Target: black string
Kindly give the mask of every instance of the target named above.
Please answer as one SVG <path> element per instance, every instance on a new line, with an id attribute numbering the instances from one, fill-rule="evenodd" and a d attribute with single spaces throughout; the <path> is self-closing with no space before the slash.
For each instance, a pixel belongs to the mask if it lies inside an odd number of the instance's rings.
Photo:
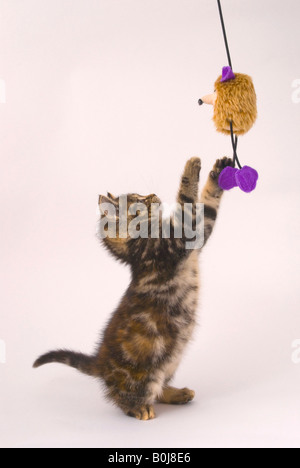
<path id="1" fill-rule="evenodd" d="M 223 15 L 221 3 L 221 0 L 217 0 L 218 4 L 219 12 L 221 23 L 223 34 L 226 49 L 228 61 L 228 63 L 232 70 L 232 64 L 229 47 L 227 37 L 225 25 Z M 233 127 L 233 123 L 234 122 L 230 121 L 230 126 L 231 138 L 233 150 L 233 167 L 235 167 L 236 162 L 238 166 L 241 170 L 242 167 L 238 158 L 237 153 L 238 137 L 234 135 Z"/>
<path id="2" fill-rule="evenodd" d="M 222 28 L 224 39 L 226 49 L 228 60 L 229 65 L 231 68 L 232 70 L 232 65 L 230 53 L 228 43 L 226 32 L 226 30 L 223 16 L 221 4 L 221 0 L 218 0 L 218 4 L 220 17 Z"/>
<path id="3" fill-rule="evenodd" d="M 236 136 L 234 136 L 232 120 L 231 122 L 230 120 L 231 142 L 232 140 L 233 154 L 233 167 L 235 167 L 235 164 L 236 162 L 240 170 L 242 167 L 238 158 L 237 153 L 238 137 Z"/>

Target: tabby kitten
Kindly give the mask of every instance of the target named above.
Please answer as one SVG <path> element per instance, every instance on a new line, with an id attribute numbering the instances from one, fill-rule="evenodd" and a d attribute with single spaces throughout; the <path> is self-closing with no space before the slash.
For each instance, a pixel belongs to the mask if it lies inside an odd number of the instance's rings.
<path id="1" fill-rule="evenodd" d="M 65 350 L 52 351 L 40 357 L 34 364 L 36 368 L 45 364 L 56 362 L 68 365 L 90 376 L 100 378 L 105 385 L 107 397 L 127 414 L 140 420 L 154 419 L 155 415 L 153 405 L 155 401 L 170 404 L 184 404 L 193 400 L 195 393 L 187 388 L 177 389 L 169 385 L 180 362 L 184 349 L 191 338 L 195 324 L 199 289 L 198 256 L 201 250 L 187 250 L 185 236 L 179 239 L 174 236 L 174 224 L 172 224 L 170 238 L 165 238 L 161 235 L 157 238 L 107 237 L 101 241 L 116 258 L 131 266 L 132 281 L 119 306 L 112 316 L 104 333 L 100 345 L 94 354 L 90 356 Z M 199 158 L 192 158 L 187 163 L 182 177 L 177 200 L 183 211 L 185 204 L 190 203 L 193 207 L 192 216 L 195 221 L 196 205 L 200 200 L 204 205 L 204 245 L 213 231 L 223 191 L 218 186 L 219 173 L 226 167 L 233 164 L 227 157 L 217 161 L 210 175 L 199 201 L 198 196 L 199 178 L 201 163 Z M 150 204 L 162 202 L 154 195 L 146 197 L 132 194 L 127 196 L 129 205 L 133 203 L 142 203 L 149 207 L 149 218 L 151 215 Z M 115 222 L 119 223 L 119 199 L 109 194 L 105 197 L 101 196 L 99 202 L 112 204 L 115 209 Z M 103 216 L 108 213 L 102 212 Z"/>

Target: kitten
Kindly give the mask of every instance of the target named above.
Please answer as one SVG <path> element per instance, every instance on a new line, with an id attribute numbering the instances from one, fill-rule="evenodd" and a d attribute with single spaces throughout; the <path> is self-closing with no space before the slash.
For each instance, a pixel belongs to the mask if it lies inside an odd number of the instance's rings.
<path id="1" fill-rule="evenodd" d="M 177 389 L 169 385 L 179 364 L 185 347 L 190 340 L 195 326 L 199 287 L 198 258 L 200 250 L 187 250 L 185 236 L 179 239 L 174 236 L 174 225 L 172 225 L 171 238 L 140 238 L 134 239 L 128 236 L 124 238 L 109 236 L 102 240 L 107 249 L 117 258 L 131 267 L 132 281 L 118 308 L 113 314 L 103 335 L 100 345 L 94 354 L 90 356 L 65 350 L 52 351 L 42 356 L 33 364 L 36 368 L 45 364 L 56 362 L 68 365 L 90 376 L 100 378 L 105 384 L 106 396 L 128 415 L 141 420 L 153 419 L 155 415 L 153 405 L 155 401 L 170 404 L 183 404 L 193 400 L 195 393 L 187 388 Z M 227 157 L 217 161 L 210 174 L 199 201 L 204 204 L 204 245 L 213 231 L 223 191 L 218 187 L 218 176 L 225 167 L 233 164 Z M 199 203 L 198 192 L 201 163 L 199 158 L 192 158 L 187 163 L 182 177 L 177 200 L 183 210 L 186 203 L 193 204 L 193 219 L 195 223 L 196 202 Z M 154 194 L 147 197 L 132 194 L 127 196 L 128 206 L 133 203 L 142 203 L 149 208 L 149 219 L 151 216 L 151 204 L 161 202 Z M 100 196 L 99 203 L 111 203 L 115 209 L 115 221 L 119 224 L 119 200 L 108 193 L 107 197 Z M 103 217 L 108 212 L 102 212 Z"/>

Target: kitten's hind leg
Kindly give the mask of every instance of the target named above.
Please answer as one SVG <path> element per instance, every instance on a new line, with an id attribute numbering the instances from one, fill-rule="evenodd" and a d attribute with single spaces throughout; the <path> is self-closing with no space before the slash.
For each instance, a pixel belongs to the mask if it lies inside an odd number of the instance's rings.
<path id="1" fill-rule="evenodd" d="M 165 387 L 162 394 L 159 398 L 158 400 L 160 403 L 171 404 L 184 404 L 188 403 L 193 400 L 195 396 L 195 392 L 194 391 L 187 388 L 179 389 L 170 386 L 166 386 L 168 387 Z"/>

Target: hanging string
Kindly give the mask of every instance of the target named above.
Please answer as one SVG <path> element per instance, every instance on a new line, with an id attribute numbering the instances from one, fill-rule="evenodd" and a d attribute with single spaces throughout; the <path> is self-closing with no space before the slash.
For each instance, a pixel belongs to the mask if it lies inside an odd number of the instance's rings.
<path id="1" fill-rule="evenodd" d="M 232 141 L 233 153 L 233 167 L 235 167 L 235 164 L 236 162 L 240 170 L 242 167 L 238 158 L 237 153 L 238 137 L 234 135 L 233 128 L 233 124 L 231 120 L 230 122 L 231 140 Z"/>
<path id="2" fill-rule="evenodd" d="M 224 20 L 221 3 L 221 0 L 217 0 L 219 11 L 220 18 L 222 29 L 225 45 L 228 61 L 228 63 L 232 70 L 232 64 L 230 52 L 228 42 L 225 25 Z M 237 155 L 237 151 L 238 137 L 234 135 L 233 127 L 233 123 L 234 122 L 230 121 L 230 127 L 231 137 L 233 152 L 233 167 L 235 167 L 236 162 L 241 170 L 242 167 L 240 163 Z"/>
<path id="3" fill-rule="evenodd" d="M 224 39 L 227 55 L 228 59 L 228 63 L 232 70 L 232 63 L 229 48 L 226 31 L 223 15 L 221 3 L 221 0 L 218 0 L 218 4 L 219 12 L 221 23 Z"/>

